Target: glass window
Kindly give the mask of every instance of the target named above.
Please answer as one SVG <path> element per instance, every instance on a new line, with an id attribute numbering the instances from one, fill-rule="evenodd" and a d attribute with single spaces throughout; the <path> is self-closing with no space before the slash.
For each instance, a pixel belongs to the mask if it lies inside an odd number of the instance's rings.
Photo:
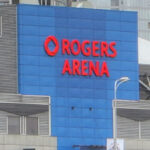
<path id="1" fill-rule="evenodd" d="M 51 5 L 51 0 L 47 0 L 47 5 Z"/>
<path id="2" fill-rule="evenodd" d="M 12 0 L 12 4 L 19 4 L 19 0 Z"/>
<path id="3" fill-rule="evenodd" d="M 9 4 L 9 0 L 0 0 L 0 5 L 2 5 Z"/>
<path id="4" fill-rule="evenodd" d="M 150 22 L 148 22 L 148 29 L 150 29 Z"/>
<path id="5" fill-rule="evenodd" d="M 8 119 L 8 134 L 20 134 L 20 117 L 15 117 L 9 116 Z"/>
<path id="6" fill-rule="evenodd" d="M 111 0 L 111 6 L 119 6 L 119 0 Z"/>
<path id="7" fill-rule="evenodd" d="M 58 6 L 67 6 L 67 1 L 65 0 L 55 0 L 55 5 Z"/>
<path id="8" fill-rule="evenodd" d="M 27 117 L 26 120 L 26 134 L 31 135 L 38 135 L 38 118 L 36 117 Z"/>
<path id="9" fill-rule="evenodd" d="M 40 5 L 51 5 L 51 0 L 38 0 Z"/>

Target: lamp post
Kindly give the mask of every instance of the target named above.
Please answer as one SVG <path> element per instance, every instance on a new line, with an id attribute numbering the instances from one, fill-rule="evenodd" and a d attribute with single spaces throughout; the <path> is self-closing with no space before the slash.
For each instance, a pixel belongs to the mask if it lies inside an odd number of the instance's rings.
<path id="1" fill-rule="evenodd" d="M 114 143 L 114 150 L 118 150 L 117 147 L 117 113 L 116 106 L 113 106 L 113 129 Z M 117 79 L 114 84 L 114 100 L 118 99 L 117 98 L 117 90 L 120 85 L 121 84 L 125 82 L 130 80 L 129 77 L 122 77 L 118 79 Z"/>

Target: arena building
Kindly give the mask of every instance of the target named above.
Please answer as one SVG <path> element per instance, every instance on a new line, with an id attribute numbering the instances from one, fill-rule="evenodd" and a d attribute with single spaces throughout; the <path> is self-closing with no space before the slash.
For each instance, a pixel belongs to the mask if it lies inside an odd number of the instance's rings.
<path id="1" fill-rule="evenodd" d="M 95 150 L 106 149 L 106 142 L 107 138 L 113 138 L 113 110 L 112 108 L 114 96 L 114 82 L 122 77 L 127 77 L 131 80 L 126 82 L 117 89 L 117 99 L 129 100 L 127 102 L 139 100 L 139 88 L 138 49 L 138 40 L 137 13 L 128 11 L 104 10 L 61 7 L 56 7 L 32 5 L 7 5 L 5 6 L 0 6 L 0 71 L 0 90 L 1 94 L 0 103 L 0 139 L 0 149 L 21 150 L 74 150 L 78 149 L 83 150 Z M 125 138 L 126 132 L 121 132 L 119 138 Z M 128 114 L 119 109 L 120 113 Z"/>

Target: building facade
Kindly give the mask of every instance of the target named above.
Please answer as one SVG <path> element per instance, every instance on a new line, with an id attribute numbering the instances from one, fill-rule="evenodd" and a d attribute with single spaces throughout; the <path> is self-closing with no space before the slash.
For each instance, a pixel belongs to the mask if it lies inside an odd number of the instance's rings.
<path id="1" fill-rule="evenodd" d="M 150 8 L 150 4 L 149 0 L 106 0 L 108 1 L 100 0 L 85 0 L 87 1 L 81 0 L 75 0 L 77 1 L 73 2 L 73 6 L 77 6 L 88 8 L 105 9 L 121 10 L 130 11 L 134 11 L 138 12 L 138 28 L 139 34 L 137 35 L 141 38 L 148 40 L 150 40 Z"/>
<path id="2" fill-rule="evenodd" d="M 0 10 L 5 14 L 1 14 L 1 27 L 0 50 L 1 54 L 4 58 L 0 65 L 4 78 L 8 77 L 11 79 L 6 79 L 0 78 L 1 86 L 5 80 L 0 92 L 28 95 L 40 95 L 42 100 L 43 95 L 50 96 L 51 100 L 50 111 L 51 109 L 49 124 L 50 127 L 49 136 L 57 137 L 57 150 L 92 149 L 101 149 L 106 147 L 106 138 L 113 138 L 112 107 L 112 100 L 114 97 L 114 82 L 121 77 L 128 76 L 131 80 L 118 88 L 117 99 L 139 100 L 138 67 L 137 42 L 137 12 L 130 12 L 111 10 L 102 10 L 84 9 L 61 7 L 55 7 L 31 5 L 10 5 L 8 6 L 1 6 Z M 4 69 L 7 69 L 6 73 Z"/>
<path id="3" fill-rule="evenodd" d="M 150 4 L 149 0 L 106 0 L 108 1 L 100 0 L 52 0 L 4 0 L 5 1 L 1 0 L 0 4 L 4 5 L 9 4 L 28 4 L 39 5 L 64 6 L 82 8 L 102 9 L 116 10 L 129 11 L 134 11 L 138 12 L 138 34 L 139 40 L 138 38 L 139 55 L 140 73 L 139 71 L 140 77 L 140 99 L 145 99 L 149 100 L 150 98 L 149 78 L 149 74 L 147 70 L 149 69 L 149 62 L 150 62 L 149 57 L 147 57 L 149 53 L 148 48 L 150 38 L 150 22 L 149 18 L 150 14 Z M 145 70 L 145 68 L 148 68 L 148 69 Z"/>
<path id="4" fill-rule="evenodd" d="M 108 1 L 100 0 L 2 0 L 0 3 L 3 4 L 8 4 L 6 3 L 15 4 L 25 4 L 44 5 L 61 6 L 78 7 L 83 8 L 102 9 L 120 10 L 127 11 L 134 11 L 138 12 L 138 29 L 139 33 L 138 36 L 143 39 L 150 40 L 150 4 L 149 0 L 106 0 Z"/>

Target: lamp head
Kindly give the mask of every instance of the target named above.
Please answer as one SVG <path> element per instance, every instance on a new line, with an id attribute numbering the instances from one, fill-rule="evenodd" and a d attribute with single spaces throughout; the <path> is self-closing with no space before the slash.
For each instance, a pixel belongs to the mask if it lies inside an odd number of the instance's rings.
<path id="1" fill-rule="evenodd" d="M 130 78 L 128 77 L 122 77 L 117 81 L 124 82 L 130 80 Z"/>
<path id="2" fill-rule="evenodd" d="M 116 92 L 117 94 L 117 89 L 120 85 L 121 84 L 131 79 L 128 77 L 122 77 L 120 78 L 115 81 L 114 88 L 114 99 L 117 99 Z"/>

